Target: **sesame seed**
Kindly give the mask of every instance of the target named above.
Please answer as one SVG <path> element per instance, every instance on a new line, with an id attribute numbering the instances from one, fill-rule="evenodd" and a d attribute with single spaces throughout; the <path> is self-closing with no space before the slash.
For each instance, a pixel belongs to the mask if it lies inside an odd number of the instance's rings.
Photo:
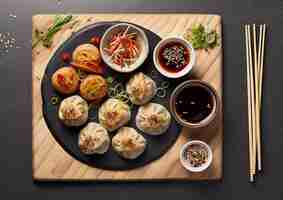
<path id="1" fill-rule="evenodd" d="M 57 4 L 58 6 L 62 5 L 63 1 L 62 3 L 62 0 L 57 0 Z"/>
<path id="2" fill-rule="evenodd" d="M 16 43 L 16 38 L 13 36 L 16 34 L 9 32 L 1 32 L 0 35 L 0 55 L 2 55 L 9 52 L 9 50 L 13 48 L 17 48 Z"/>
<path id="3" fill-rule="evenodd" d="M 18 17 L 14 14 L 10 13 L 9 16 L 10 19 L 16 19 Z"/>

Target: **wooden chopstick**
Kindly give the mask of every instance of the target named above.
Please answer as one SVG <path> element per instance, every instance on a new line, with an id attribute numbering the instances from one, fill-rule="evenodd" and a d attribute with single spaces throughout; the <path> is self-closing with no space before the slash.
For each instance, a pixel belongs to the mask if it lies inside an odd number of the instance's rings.
<path id="1" fill-rule="evenodd" d="M 250 25 L 247 25 L 248 35 L 248 49 L 249 67 L 249 79 L 248 79 L 250 83 L 250 92 L 251 102 L 250 100 L 251 106 L 251 128 L 252 126 L 251 133 L 252 138 L 251 141 L 252 148 L 251 161 L 251 171 L 253 176 L 255 175 L 255 171 L 256 161 L 255 163 L 256 157 L 256 152 L 255 133 L 255 119 L 254 112 L 255 114 L 254 99 L 254 85 L 253 70 L 252 51 L 251 33 L 250 29 Z"/>
<path id="2" fill-rule="evenodd" d="M 250 66 L 249 55 L 248 38 L 248 29 L 246 24 L 245 27 L 246 51 L 246 55 L 247 73 L 247 86 L 248 94 L 247 92 L 248 100 L 248 117 L 249 135 L 249 159 L 250 169 L 249 167 L 250 181 L 252 182 L 254 181 L 254 177 L 252 167 L 252 159 L 253 155 L 252 148 L 252 128 L 251 107 L 251 102 L 250 85 L 250 75 L 249 64 Z"/>
<path id="3" fill-rule="evenodd" d="M 262 169 L 261 168 L 260 143 L 260 123 L 259 104 L 259 67 L 258 56 L 259 50 L 257 53 L 257 48 L 256 44 L 257 40 L 256 33 L 256 27 L 254 23 L 253 25 L 253 39 L 254 49 L 253 47 L 254 53 L 254 74 L 255 92 L 255 121 L 256 125 L 255 129 L 256 147 L 257 162 L 258 170 Z"/>
<path id="4" fill-rule="evenodd" d="M 259 56 L 260 56 L 259 58 L 260 62 L 258 67 L 259 69 L 259 92 L 258 96 L 259 100 L 258 110 L 259 114 L 261 112 L 262 94 L 262 87 L 263 71 L 263 67 L 265 43 L 265 39 L 266 25 L 264 24 L 265 25 L 261 25 L 262 34 L 261 43 L 260 51 Z M 261 149 L 261 136 L 260 131 L 257 139 L 258 155 L 258 169 L 260 172 L 262 168 Z M 260 121 L 260 118 L 259 119 Z"/>
<path id="5" fill-rule="evenodd" d="M 261 147 L 261 125 L 260 127 L 261 120 L 260 116 L 261 116 L 262 90 L 263 75 L 264 57 L 265 41 L 266 25 L 260 25 L 259 40 L 257 40 L 256 27 L 254 23 L 252 29 L 252 35 L 250 25 L 245 25 L 245 35 L 246 53 L 247 75 L 247 85 L 248 107 L 249 143 L 249 162 L 250 166 L 249 169 L 250 181 L 253 182 L 256 174 L 256 166 L 259 172 L 262 168 Z M 257 47 L 257 42 L 259 43 Z"/>
<path id="6" fill-rule="evenodd" d="M 251 36 L 250 25 L 248 25 L 248 38 L 249 56 L 249 61 L 250 79 L 249 77 L 250 82 L 250 86 L 251 92 L 250 91 L 251 97 L 251 109 L 252 127 L 252 165 L 251 170 L 252 168 L 253 175 L 255 175 L 256 161 L 256 129 L 255 110 L 255 100 L 254 78 L 254 74 L 252 58 L 252 47 Z"/>
<path id="7" fill-rule="evenodd" d="M 263 26 L 262 44 L 261 53 L 260 71 L 260 82 L 259 86 L 260 84 L 259 91 L 260 91 L 259 93 L 260 99 L 259 97 L 260 101 L 260 105 L 261 107 L 262 93 L 262 87 L 263 71 L 264 58 L 265 42 L 266 26 L 265 24 L 261 26 Z"/>
<path id="8" fill-rule="evenodd" d="M 259 40 L 258 55 L 258 65 L 259 73 L 260 75 L 261 69 L 262 53 L 262 49 L 263 41 L 262 43 L 263 37 L 263 25 L 260 25 L 260 31 Z M 259 109 L 261 109 L 261 96 L 260 92 L 261 88 L 261 83 L 260 83 L 261 81 L 259 80 Z M 261 80 L 261 76 L 259 75 L 260 77 Z"/>

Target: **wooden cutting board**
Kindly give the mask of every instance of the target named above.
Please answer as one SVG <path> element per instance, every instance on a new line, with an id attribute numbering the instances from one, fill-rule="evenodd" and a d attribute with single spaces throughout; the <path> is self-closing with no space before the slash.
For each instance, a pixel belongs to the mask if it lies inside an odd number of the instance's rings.
<path id="1" fill-rule="evenodd" d="M 197 61 L 192 72 L 192 78 L 204 80 L 210 83 L 217 91 L 222 103 L 222 42 L 221 17 L 217 15 L 183 14 L 95 14 L 91 15 L 75 15 L 78 22 L 72 26 L 67 26 L 55 35 L 52 48 L 47 49 L 39 45 L 32 51 L 32 107 L 33 111 L 32 126 L 32 155 L 33 179 L 43 181 L 53 180 L 64 181 L 91 181 L 138 181 L 143 180 L 147 181 L 166 180 L 219 180 L 222 176 L 223 118 L 222 107 L 219 113 L 218 119 L 214 126 L 208 128 L 199 133 L 194 133 L 186 128 L 184 128 L 176 142 L 168 152 L 159 159 L 143 167 L 126 171 L 112 171 L 99 169 L 87 166 L 71 157 L 55 140 L 47 127 L 42 114 L 41 81 L 48 62 L 57 48 L 74 32 L 85 26 L 96 22 L 107 21 L 125 21 L 137 24 L 153 31 L 163 38 L 169 36 L 181 35 L 194 24 L 202 24 L 217 30 L 220 36 L 220 45 L 212 50 L 207 51 L 201 50 L 197 50 Z M 212 147 L 214 159 L 211 166 L 205 172 L 199 173 L 190 173 L 182 167 L 179 161 L 179 151 L 182 145 L 192 139 L 198 139 L 206 141 Z M 33 29 L 37 28 L 43 30 L 51 24 L 54 16 L 50 15 L 37 15 L 33 17 Z"/>

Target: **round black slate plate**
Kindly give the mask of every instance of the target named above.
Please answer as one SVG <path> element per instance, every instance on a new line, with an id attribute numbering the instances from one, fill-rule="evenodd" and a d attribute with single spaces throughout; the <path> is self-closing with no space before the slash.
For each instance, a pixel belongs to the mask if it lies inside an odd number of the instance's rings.
<path id="1" fill-rule="evenodd" d="M 43 115 L 49 129 L 52 134 L 61 146 L 70 154 L 75 158 L 80 161 L 94 167 L 111 170 L 125 170 L 140 167 L 163 156 L 175 142 L 181 130 L 181 128 L 172 117 L 172 122 L 167 132 L 160 136 L 151 136 L 142 133 L 147 141 L 147 147 L 145 152 L 141 156 L 134 160 L 125 160 L 117 155 L 111 147 L 108 152 L 103 155 L 96 155 L 88 156 L 81 153 L 78 147 L 78 136 L 79 130 L 83 127 L 70 128 L 63 125 L 58 118 L 57 114 L 59 105 L 53 105 L 49 102 L 52 96 L 60 96 L 61 100 L 65 97 L 55 92 L 51 84 L 51 76 L 57 69 L 67 64 L 62 63 L 60 56 L 63 52 L 73 53 L 73 51 L 78 45 L 89 42 L 90 38 L 95 35 L 98 36 L 102 36 L 106 29 L 113 25 L 122 22 L 104 22 L 100 23 L 96 23 L 85 28 L 71 36 L 68 40 L 64 42 L 51 59 L 48 64 L 43 78 L 41 87 L 43 102 Z M 129 74 L 122 74 L 114 71 L 109 67 L 105 67 L 104 73 L 106 77 L 110 76 L 114 77 L 116 81 L 126 83 L 131 75 L 139 71 L 140 71 L 152 77 L 159 87 L 162 81 L 169 81 L 170 85 L 167 90 L 167 94 L 165 98 L 154 97 L 152 101 L 163 105 L 169 110 L 169 101 L 170 95 L 177 84 L 176 80 L 170 80 L 165 78 L 154 68 L 152 56 L 154 47 L 161 39 L 159 36 L 149 30 L 139 26 L 144 30 L 149 40 L 149 44 L 150 52 L 148 57 L 142 66 L 134 72 Z M 135 121 L 135 117 L 137 112 L 138 106 L 134 106 L 132 110 L 132 116 L 131 121 L 126 125 L 136 128 Z M 97 121 L 97 112 L 98 108 L 91 108 L 89 115 L 89 121 Z M 110 133 L 111 138 L 116 133 Z"/>

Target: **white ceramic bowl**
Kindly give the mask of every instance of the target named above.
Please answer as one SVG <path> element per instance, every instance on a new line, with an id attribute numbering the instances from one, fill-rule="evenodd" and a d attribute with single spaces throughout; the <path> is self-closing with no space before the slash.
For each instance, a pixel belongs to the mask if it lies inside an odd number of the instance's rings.
<path id="1" fill-rule="evenodd" d="M 180 160 L 183 167 L 192 172 L 201 172 L 205 170 L 211 165 L 213 157 L 212 151 L 209 145 L 202 141 L 198 140 L 193 140 L 183 145 L 180 151 Z M 190 146 L 193 145 L 200 145 L 205 148 L 208 153 L 208 157 L 207 162 L 198 167 L 193 167 L 188 160 L 185 159 L 184 154 L 185 150 Z"/>
<path id="2" fill-rule="evenodd" d="M 112 26 L 106 30 L 104 34 L 101 39 L 100 50 L 101 56 L 104 62 L 109 66 L 116 71 L 124 73 L 132 72 L 136 69 L 141 66 L 147 57 L 149 52 L 149 45 L 147 37 L 144 31 L 138 27 L 131 24 L 125 23 L 121 23 Z M 137 41 L 140 48 L 140 53 L 136 61 L 133 63 L 128 67 L 121 67 L 121 66 L 114 63 L 112 61 L 109 55 L 105 52 L 104 48 L 107 47 L 111 39 L 112 35 L 125 30 L 129 25 L 129 29 L 128 31 L 129 33 L 136 32 L 137 34 Z"/>
<path id="3" fill-rule="evenodd" d="M 180 37 L 167 37 L 169 38 L 162 39 L 156 46 L 154 50 L 153 55 L 154 64 L 157 70 L 163 75 L 169 78 L 179 78 L 189 73 L 194 65 L 195 64 L 196 56 L 194 49 L 190 43 L 184 39 Z M 159 62 L 158 55 L 161 48 L 162 50 L 162 47 L 171 42 L 178 42 L 182 44 L 187 48 L 188 48 L 190 56 L 190 62 L 180 71 L 176 73 L 166 71 L 164 68 L 162 68 Z"/>

